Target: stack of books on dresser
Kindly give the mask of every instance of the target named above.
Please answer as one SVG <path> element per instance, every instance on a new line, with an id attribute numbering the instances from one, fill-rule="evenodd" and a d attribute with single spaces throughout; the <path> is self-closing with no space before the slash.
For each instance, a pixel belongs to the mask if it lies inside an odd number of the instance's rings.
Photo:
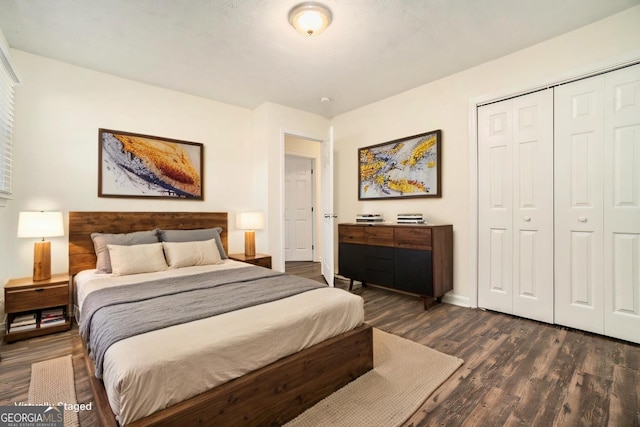
<path id="1" fill-rule="evenodd" d="M 356 216 L 356 222 L 359 223 L 374 223 L 383 222 L 383 216 L 380 214 L 360 214 Z"/>
<path id="2" fill-rule="evenodd" d="M 41 316 L 40 327 L 46 327 L 64 324 L 66 320 L 64 314 L 64 310 L 61 308 L 56 308 L 54 309 L 49 309 L 41 311 Z"/>
<path id="3" fill-rule="evenodd" d="M 422 214 L 417 214 L 413 213 L 415 214 L 398 214 L 397 217 L 397 223 L 400 224 L 421 224 L 425 223 L 425 219 L 423 218 Z"/>
<path id="4" fill-rule="evenodd" d="M 9 332 L 18 332 L 37 328 L 36 327 L 36 313 L 29 313 L 15 316 L 9 326 Z"/>

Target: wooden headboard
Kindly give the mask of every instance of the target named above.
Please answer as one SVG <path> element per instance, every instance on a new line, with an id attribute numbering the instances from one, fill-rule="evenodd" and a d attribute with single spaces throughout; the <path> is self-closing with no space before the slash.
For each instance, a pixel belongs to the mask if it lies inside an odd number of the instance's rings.
<path id="1" fill-rule="evenodd" d="M 222 227 L 221 239 L 224 249 L 228 252 L 227 226 L 228 220 L 228 213 L 224 212 L 69 212 L 69 274 L 74 275 L 83 270 L 96 268 L 96 256 L 90 234 L 94 232 L 107 233 L 124 233 L 151 230 L 155 228 L 166 229 L 180 229 L 185 230 L 218 227 Z"/>

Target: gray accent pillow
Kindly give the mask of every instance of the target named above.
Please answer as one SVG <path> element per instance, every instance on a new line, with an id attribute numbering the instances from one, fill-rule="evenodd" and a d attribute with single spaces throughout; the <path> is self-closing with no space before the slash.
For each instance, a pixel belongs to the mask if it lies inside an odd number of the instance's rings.
<path id="1" fill-rule="evenodd" d="M 162 242 L 180 242 L 203 241 L 215 239 L 221 259 L 226 259 L 228 258 L 223 247 L 220 236 L 222 231 L 222 227 L 214 227 L 216 228 L 187 230 L 159 230 L 159 237 Z"/>
<path id="2" fill-rule="evenodd" d="M 112 273 L 111 259 L 109 255 L 108 244 L 114 245 L 129 246 L 141 244 L 159 243 L 158 234 L 158 229 L 153 230 L 119 234 L 92 233 L 91 235 L 97 259 L 96 264 L 96 268 L 99 273 Z"/>

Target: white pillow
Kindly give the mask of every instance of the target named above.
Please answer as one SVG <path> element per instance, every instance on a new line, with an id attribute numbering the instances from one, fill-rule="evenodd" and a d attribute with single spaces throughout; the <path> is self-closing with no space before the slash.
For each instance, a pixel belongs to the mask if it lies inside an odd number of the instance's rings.
<path id="1" fill-rule="evenodd" d="M 162 242 L 167 263 L 171 269 L 191 266 L 217 264 L 222 261 L 221 256 L 216 243 L 216 239 L 202 241 L 180 242 Z"/>
<path id="2" fill-rule="evenodd" d="M 114 276 L 119 276 L 132 274 L 162 271 L 167 269 L 167 265 L 164 256 L 161 243 L 152 243 L 150 244 L 142 244 L 130 246 L 116 245 L 107 244 L 111 261 L 112 272 Z"/>

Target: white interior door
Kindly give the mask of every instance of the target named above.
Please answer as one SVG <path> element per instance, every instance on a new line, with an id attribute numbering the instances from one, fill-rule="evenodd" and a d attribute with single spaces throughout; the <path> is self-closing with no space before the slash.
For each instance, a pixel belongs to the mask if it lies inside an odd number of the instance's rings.
<path id="1" fill-rule="evenodd" d="M 609 73 L 605 75 L 604 160 L 604 321 L 606 335 L 640 343 L 640 64 Z"/>
<path id="2" fill-rule="evenodd" d="M 285 237 L 285 261 L 311 261 L 313 257 L 313 182 L 312 167 L 313 159 L 288 155 L 285 158 L 285 210 L 284 215 Z"/>
<path id="3" fill-rule="evenodd" d="M 597 76 L 558 86 L 554 89 L 518 97 L 478 108 L 478 306 L 603 334 L 640 343 L 640 64 Z"/>
<path id="4" fill-rule="evenodd" d="M 512 99 L 480 107 L 478 111 L 478 226 L 478 306 L 507 313 L 513 313 L 512 259 L 513 234 L 512 219 L 512 185 L 513 181 L 512 164 L 513 154 Z"/>
<path id="5" fill-rule="evenodd" d="M 604 333 L 603 266 L 603 108 L 604 75 L 555 87 L 555 139 L 554 144 L 555 168 L 555 315 L 556 323 L 598 333 Z"/>
<path id="6" fill-rule="evenodd" d="M 322 238 L 322 251 L 321 266 L 322 274 L 326 281 L 330 286 L 334 286 L 334 220 L 337 216 L 335 214 L 333 204 L 333 127 L 330 127 L 327 139 L 321 143 L 321 168 L 322 172 L 321 189 L 322 211 L 322 224 L 321 228 Z"/>
<path id="7" fill-rule="evenodd" d="M 513 99 L 513 191 L 513 237 L 514 241 L 513 252 L 513 313 L 520 316 L 550 323 L 554 322 L 553 249 L 553 198 L 554 184 L 552 171 L 553 167 L 553 90 L 549 89 Z"/>
<path id="8" fill-rule="evenodd" d="M 553 168 L 553 91 L 549 89 L 488 105 L 478 108 L 479 235 L 479 279 L 478 300 L 479 306 L 546 322 L 553 323 L 553 176 L 551 172 Z"/>

